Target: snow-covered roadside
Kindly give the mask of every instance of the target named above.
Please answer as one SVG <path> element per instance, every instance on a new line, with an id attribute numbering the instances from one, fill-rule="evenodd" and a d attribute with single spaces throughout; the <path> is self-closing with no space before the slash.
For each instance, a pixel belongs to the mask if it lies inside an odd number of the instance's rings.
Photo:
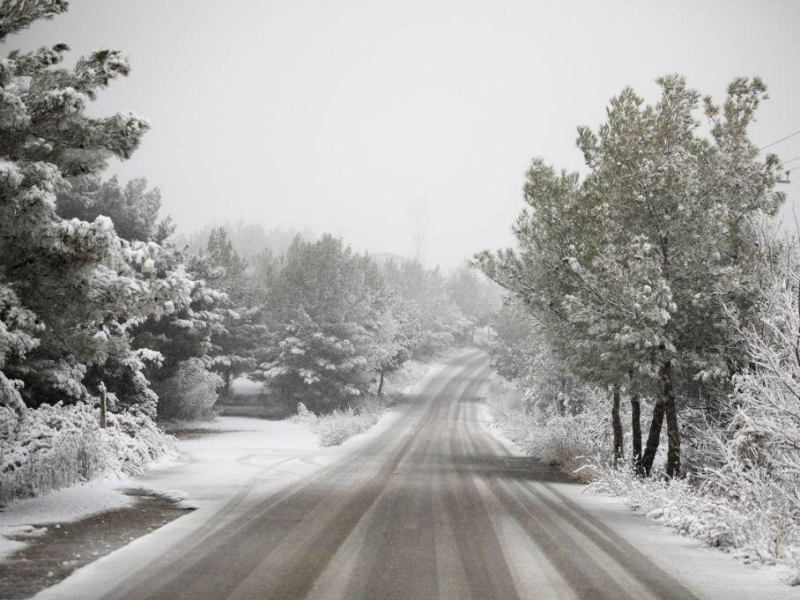
<path id="1" fill-rule="evenodd" d="M 710 600 L 752 600 L 756 598 L 768 598 L 772 600 L 791 600 L 800 599 L 800 589 L 790 587 L 781 582 L 790 574 L 789 568 L 776 566 L 746 566 L 730 555 L 704 546 L 697 540 L 682 536 L 632 511 L 621 498 L 587 494 L 585 484 L 549 482 L 547 485 L 563 495 L 630 543 L 661 568 L 678 579 L 699 597 Z M 512 455 L 524 455 L 520 448 L 505 437 L 496 425 L 487 404 L 481 404 L 481 423 Z"/>
<path id="2" fill-rule="evenodd" d="M 80 569 L 60 583 L 37 594 L 35 598 L 42 600 L 85 598 L 100 598 L 129 574 L 132 565 L 145 566 L 190 536 L 210 536 L 223 529 L 244 510 L 262 502 L 265 497 L 331 463 L 344 455 L 386 432 L 400 416 L 401 409 L 391 409 L 382 415 L 377 424 L 365 432 L 350 438 L 340 446 L 321 448 L 310 431 L 290 421 L 268 421 L 243 417 L 221 417 L 213 423 L 201 425 L 203 429 L 211 429 L 216 432 L 178 441 L 178 455 L 162 461 L 143 475 L 126 482 L 126 487 L 137 486 L 160 492 L 173 491 L 195 506 L 196 510 Z M 403 393 L 413 394 L 444 368 L 444 361 L 429 364 L 415 374 L 415 382 L 404 381 Z"/>
<path id="3" fill-rule="evenodd" d="M 37 535 L 36 525 L 76 521 L 94 514 L 132 505 L 136 500 L 123 490 L 143 488 L 181 500 L 183 505 L 199 508 L 215 506 L 236 494 L 241 494 L 259 478 L 278 486 L 284 481 L 298 477 L 332 460 L 340 452 L 320 450 L 318 438 L 307 427 L 289 420 L 275 421 L 244 417 L 219 417 L 214 422 L 186 423 L 184 429 L 197 428 L 199 435 L 176 441 L 176 450 L 153 464 L 140 476 L 106 477 L 32 498 L 14 500 L 0 512 L 0 559 L 23 547 L 26 542 L 7 539 Z M 432 363 L 411 362 L 408 367 L 387 381 L 387 393 L 407 394 L 443 368 L 445 359 L 460 352 L 455 350 Z M 342 446 L 348 448 L 367 435 L 382 431 L 398 417 L 397 410 L 390 409 L 382 413 L 369 431 L 351 437 Z"/>
<path id="4" fill-rule="evenodd" d="M 263 474 L 266 468 L 277 471 L 279 465 L 299 460 L 318 449 L 317 440 L 306 429 L 287 421 L 275 421 L 238 417 L 220 417 L 215 422 L 196 424 L 208 433 L 176 441 L 176 451 L 154 463 L 143 475 L 132 477 L 107 477 L 32 498 L 12 501 L 0 514 L 0 558 L 21 548 L 25 542 L 8 540 L 6 536 L 18 536 L 36 525 L 76 521 L 94 514 L 131 505 L 136 500 L 123 492 L 128 488 L 142 488 L 183 500 L 183 504 L 197 508 L 213 506 L 240 491 L 254 478 Z M 273 473 L 273 480 L 278 481 L 283 473 Z"/>

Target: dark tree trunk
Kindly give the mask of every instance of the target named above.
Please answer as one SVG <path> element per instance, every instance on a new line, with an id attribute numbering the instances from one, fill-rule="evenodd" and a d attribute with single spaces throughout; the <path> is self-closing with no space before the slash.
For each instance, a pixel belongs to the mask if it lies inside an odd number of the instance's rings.
<path id="1" fill-rule="evenodd" d="M 615 467 L 623 457 L 624 453 L 624 445 L 623 432 L 620 414 L 620 390 L 619 385 L 615 385 L 613 391 L 612 418 L 613 441 L 614 463 Z"/>
<path id="2" fill-rule="evenodd" d="M 654 406 L 652 419 L 644 453 L 642 459 L 642 469 L 645 475 L 649 476 L 651 471 L 654 459 L 659 445 L 661 430 L 663 425 L 664 415 L 664 403 L 659 399 Z"/>
<path id="3" fill-rule="evenodd" d="M 379 385 L 377 392 L 378 397 L 382 394 L 382 390 L 384 383 L 384 371 L 382 370 L 378 373 L 380 374 Z"/>
<path id="4" fill-rule="evenodd" d="M 680 433 L 678 427 L 677 413 L 674 389 L 672 377 L 672 368 L 671 361 L 667 361 L 663 366 L 660 373 L 662 385 L 662 390 L 667 424 L 668 444 L 667 465 L 666 469 L 668 477 L 678 477 L 680 474 Z"/>
<path id="5" fill-rule="evenodd" d="M 224 381 L 224 386 L 223 395 L 227 398 L 231 398 L 233 394 L 233 375 L 232 371 L 228 370 L 225 374 Z"/>
<path id="6" fill-rule="evenodd" d="M 638 395 L 633 395 L 630 400 L 631 404 L 632 449 L 632 458 L 635 471 L 638 475 L 642 473 L 642 443 L 641 420 L 641 412 L 640 399 Z"/>

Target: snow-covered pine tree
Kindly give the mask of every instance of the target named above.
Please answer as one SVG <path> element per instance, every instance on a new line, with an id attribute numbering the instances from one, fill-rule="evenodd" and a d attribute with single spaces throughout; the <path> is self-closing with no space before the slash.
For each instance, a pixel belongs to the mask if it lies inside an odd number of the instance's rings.
<path id="1" fill-rule="evenodd" d="M 382 272 L 390 289 L 398 298 L 403 308 L 397 314 L 402 320 L 402 329 L 408 341 L 408 347 L 414 356 L 427 356 L 451 346 L 457 337 L 463 337 L 471 325 L 448 293 L 446 282 L 438 268 L 426 269 L 417 261 L 408 261 L 397 263 L 390 261 L 383 266 Z"/>
<path id="2" fill-rule="evenodd" d="M 146 243 L 128 243 L 118 237 L 109 218 L 99 217 L 92 222 L 60 218 L 56 211 L 56 196 L 103 169 L 109 157 L 128 158 L 149 126 L 145 120 L 128 112 L 98 119 L 85 114 L 86 104 L 113 80 L 130 72 L 128 62 L 118 50 L 100 49 L 78 60 L 71 70 L 60 66 L 68 49 L 64 43 L 27 52 L 12 51 L 0 63 L 0 279 L 4 308 L 0 313 L 3 335 L 3 399 L 19 400 L 20 391 L 27 404 L 87 398 L 95 391 L 86 382 L 87 371 L 100 369 L 113 355 L 117 365 L 124 365 L 125 390 L 112 389 L 152 413 L 156 400 L 142 374 L 142 356 L 133 351 L 128 340 L 128 327 L 147 316 L 165 312 L 185 292 L 180 281 L 158 279 L 152 272 L 159 249 Z M 1 7 L 0 41 L 8 44 L 10 35 L 40 18 L 48 18 L 67 10 L 67 1 L 4 2 Z"/>
<path id="3" fill-rule="evenodd" d="M 62 218 L 69 219 L 76 218 L 83 221 L 92 221 L 102 214 L 112 220 L 117 235 L 127 241 L 155 242 L 161 244 L 174 233 L 175 227 L 170 217 L 161 217 L 161 194 L 158 188 L 147 189 L 147 182 L 145 178 L 138 178 L 128 181 L 123 187 L 116 176 L 104 181 L 99 177 L 86 176 L 74 182 L 68 191 L 59 193 L 57 201 L 57 212 Z"/>
<path id="4" fill-rule="evenodd" d="M 763 216 L 774 214 L 784 197 L 773 189 L 779 178 L 779 160 L 771 154 L 761 161 L 746 131 L 766 90 L 761 80 L 736 79 L 729 87 L 723 109 L 706 99 L 703 107 L 711 126 L 711 138 L 700 136 L 695 114 L 700 108 L 700 96 L 678 76 L 660 78 L 661 100 L 649 107 L 628 88 L 610 102 L 607 121 L 596 133 L 580 127 L 578 142 L 591 173 L 581 182 L 577 174 L 556 173 L 540 161 L 533 162 L 525 192 L 530 209 L 522 213 L 515 228 L 520 250 L 480 255 L 477 259 L 486 273 L 518 296 L 545 327 L 574 372 L 595 385 L 621 386 L 626 375 L 634 391 L 657 389 L 653 423 L 643 457 L 644 469 L 650 470 L 664 418 L 667 422 L 669 447 L 667 473 L 674 476 L 680 473 L 680 436 L 677 413 L 678 389 L 685 399 L 709 396 L 709 384 L 725 385 L 747 359 L 744 345 L 731 342 L 736 338 L 727 306 L 735 306 L 740 319 L 755 318 L 754 299 L 768 277 L 755 223 Z"/>
<path id="5" fill-rule="evenodd" d="M 380 320 L 381 304 L 372 284 L 378 276 L 377 267 L 369 257 L 355 254 L 338 239 L 328 235 L 315 242 L 307 242 L 297 237 L 291 246 L 269 292 L 269 304 L 273 334 L 267 346 L 257 376 L 289 406 L 302 402 L 312 410 L 323 412 L 345 407 L 368 392 L 371 376 L 369 365 L 374 329 Z"/>
<path id="6" fill-rule="evenodd" d="M 239 375 L 252 372 L 257 367 L 256 352 L 267 338 L 267 329 L 263 316 L 266 299 L 264 276 L 253 278 L 253 271 L 234 249 L 227 232 L 223 227 L 212 228 L 207 244 L 204 259 L 209 268 L 207 276 L 209 283 L 225 292 L 227 296 L 218 309 L 223 317 L 223 327 L 217 330 L 212 337 L 213 349 L 212 369 L 222 377 L 224 382 L 224 393 L 230 394 L 233 381 Z M 256 260 L 258 265 L 263 266 L 265 262 Z"/>
<path id="7" fill-rule="evenodd" d="M 477 273 L 472 266 L 466 264 L 459 267 L 448 276 L 446 284 L 449 296 L 469 323 L 469 341 L 474 342 L 475 330 L 489 324 L 495 314 L 500 307 L 500 288 L 481 273 Z"/>

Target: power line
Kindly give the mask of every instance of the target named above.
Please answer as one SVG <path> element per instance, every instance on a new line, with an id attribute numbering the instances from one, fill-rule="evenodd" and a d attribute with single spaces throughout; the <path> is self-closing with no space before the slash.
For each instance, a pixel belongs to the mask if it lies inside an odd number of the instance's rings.
<path id="1" fill-rule="evenodd" d="M 767 148 L 771 147 L 792 137 L 796 135 L 800 134 L 800 129 L 797 130 L 771 143 L 766 145 L 759 148 L 759 150 L 763 150 Z"/>
<path id="2" fill-rule="evenodd" d="M 785 161 L 782 161 L 782 164 L 786 164 L 800 160 L 800 156 L 796 156 L 798 157 L 795 157 Z"/>

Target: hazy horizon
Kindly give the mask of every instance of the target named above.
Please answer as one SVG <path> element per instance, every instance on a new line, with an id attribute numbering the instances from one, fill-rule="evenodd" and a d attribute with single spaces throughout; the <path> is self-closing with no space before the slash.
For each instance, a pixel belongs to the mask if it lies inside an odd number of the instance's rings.
<path id="1" fill-rule="evenodd" d="M 339 235 L 358 250 L 414 257 L 419 233 L 424 237 L 420 252 L 426 264 L 453 267 L 481 249 L 512 245 L 510 226 L 522 206 L 520 190 L 529 161 L 537 155 L 559 168 L 581 169 L 583 157 L 574 145 L 577 124 L 599 125 L 609 99 L 628 84 L 652 102 L 656 93 L 655 78 L 674 71 L 686 75 L 691 86 L 719 100 L 734 75 L 760 75 L 769 86 L 772 99 L 762 105 L 751 137 L 760 147 L 800 129 L 800 74 L 787 57 L 800 55 L 800 41 L 794 30 L 800 19 L 800 4 L 791 2 L 551 3 L 523 2 L 407 2 L 397 5 L 369 2 L 233 2 L 222 5 L 208 1 L 136 2 L 73 0 L 69 12 L 9 39 L 6 50 L 69 42 L 75 57 L 97 47 L 119 47 L 131 58 L 132 74 L 102 93 L 90 110 L 97 115 L 128 109 L 151 119 L 152 128 L 133 158 L 108 170 L 122 178 L 144 177 L 162 192 L 164 210 L 185 234 L 216 222 L 239 221 Z M 769 148 L 787 161 L 800 155 L 800 135 Z M 788 215 L 797 201 L 798 183 L 781 186 L 789 195 Z"/>

